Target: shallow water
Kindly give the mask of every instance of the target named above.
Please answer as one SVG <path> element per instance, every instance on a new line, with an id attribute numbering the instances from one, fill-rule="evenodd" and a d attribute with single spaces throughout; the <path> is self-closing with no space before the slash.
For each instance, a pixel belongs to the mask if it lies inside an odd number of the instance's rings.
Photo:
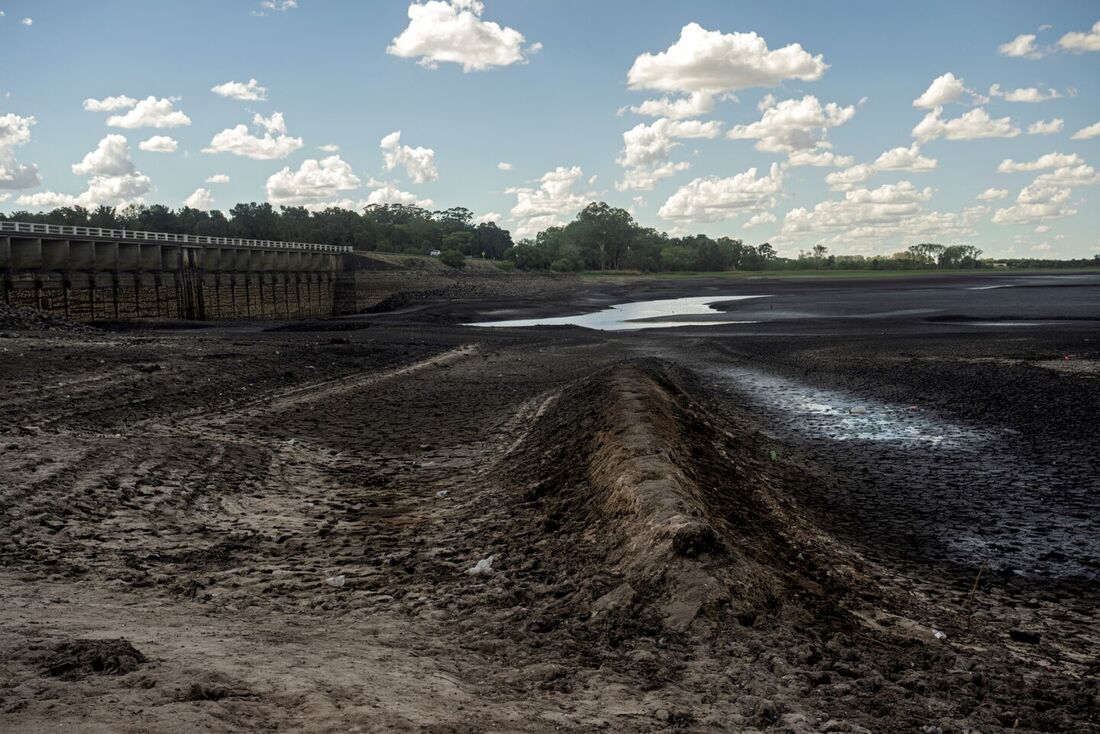
<path id="1" fill-rule="evenodd" d="M 971 448 L 985 441 L 990 435 L 977 429 L 959 425 L 920 410 L 917 406 L 902 406 L 817 387 L 743 367 L 724 367 L 717 370 L 718 374 L 745 390 L 752 400 L 766 409 L 777 411 L 801 433 L 832 440 L 882 442 L 904 445 L 961 449 Z"/>
<path id="2" fill-rule="evenodd" d="M 733 296 L 707 296 L 630 302 L 612 305 L 601 311 L 560 317 L 473 322 L 465 325 L 481 327 L 524 327 L 546 325 L 573 325 L 596 330 L 614 331 L 685 326 L 702 326 L 758 323 L 750 320 L 731 320 L 726 313 L 713 308 L 711 304 L 767 297 L 758 295 L 737 295 Z"/>

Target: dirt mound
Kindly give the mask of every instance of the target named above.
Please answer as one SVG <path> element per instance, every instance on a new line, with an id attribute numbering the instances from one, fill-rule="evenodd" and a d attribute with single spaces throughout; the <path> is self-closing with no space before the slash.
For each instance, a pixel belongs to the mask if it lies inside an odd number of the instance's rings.
<path id="1" fill-rule="evenodd" d="M 47 675 L 65 680 L 77 680 L 92 675 L 123 675 L 134 671 L 147 661 L 146 657 L 124 638 L 106 640 L 82 639 L 67 640 L 56 645 L 52 650 L 43 656 L 42 663 L 43 672 Z"/>
<path id="2" fill-rule="evenodd" d="M 815 565 L 811 559 L 812 530 L 804 527 L 801 519 L 786 512 L 770 491 L 783 472 L 766 465 L 767 449 L 749 437 L 734 445 L 677 382 L 691 378 L 648 360 L 598 375 L 566 392 L 553 412 L 545 416 L 526 447 L 517 454 L 511 473 L 530 479 L 527 495 L 542 516 L 542 525 L 570 545 L 591 550 L 586 575 L 610 574 L 623 580 L 593 604 L 594 615 L 612 608 L 649 606 L 668 631 L 686 632 L 701 618 L 728 619 L 731 607 L 739 618 L 750 621 L 778 610 L 785 598 L 797 598 L 808 588 L 819 589 L 823 601 L 848 594 L 844 575 Z"/>
<path id="3" fill-rule="evenodd" d="M 96 333 L 97 329 L 40 311 L 8 305 L 0 304 L 0 331 L 40 331 L 82 333 Z"/>

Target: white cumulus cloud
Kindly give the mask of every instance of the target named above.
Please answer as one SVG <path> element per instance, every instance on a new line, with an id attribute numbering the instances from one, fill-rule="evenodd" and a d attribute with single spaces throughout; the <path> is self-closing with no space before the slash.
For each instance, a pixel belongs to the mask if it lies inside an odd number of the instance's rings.
<path id="1" fill-rule="evenodd" d="M 370 192 L 366 200 L 362 202 L 363 206 L 391 204 L 397 204 L 427 208 L 433 206 L 434 202 L 429 198 L 420 198 L 414 193 L 402 191 L 392 184 L 385 184 Z"/>
<path id="2" fill-rule="evenodd" d="M 1054 118 L 1048 121 L 1038 121 L 1030 125 L 1027 129 L 1028 134 L 1035 135 L 1048 135 L 1060 133 L 1064 128 L 1064 121 L 1059 118 Z"/>
<path id="3" fill-rule="evenodd" d="M 645 89 L 686 94 L 730 92 L 755 87 L 774 87 L 789 79 L 812 81 L 820 79 L 828 67 L 821 54 L 814 56 L 795 43 L 770 51 L 764 39 L 755 33 L 723 33 L 719 31 L 709 31 L 696 23 L 690 23 L 681 29 L 680 38 L 666 50 L 656 53 L 643 53 L 636 58 L 628 73 L 628 84 L 633 89 Z"/>
<path id="4" fill-rule="evenodd" d="M 117 96 L 109 96 L 100 100 L 90 98 L 83 100 L 83 110 L 94 112 L 112 111 L 131 108 L 137 104 L 139 100 L 123 95 Z"/>
<path id="5" fill-rule="evenodd" d="M 755 167 L 730 177 L 722 178 L 713 176 L 695 179 L 681 187 L 667 199 L 658 211 L 658 215 L 665 219 L 687 222 L 713 222 L 727 220 L 746 212 L 755 214 L 774 208 L 778 195 L 782 192 L 783 170 L 779 164 L 772 164 L 768 174 L 758 176 Z"/>
<path id="6" fill-rule="evenodd" d="M 1061 98 L 1062 96 L 1056 89 L 1048 89 L 1045 93 L 1041 90 L 1035 87 L 1021 88 L 1009 90 L 1003 90 L 999 84 L 993 84 L 989 90 L 989 96 L 1002 98 L 1007 102 L 1030 103 L 1037 103 Z"/>
<path id="7" fill-rule="evenodd" d="M 217 95 L 233 99 L 245 101 L 266 101 L 268 89 L 260 85 L 257 79 L 253 78 L 246 82 L 230 81 L 213 86 L 210 91 Z"/>
<path id="8" fill-rule="evenodd" d="M 153 136 L 148 139 L 140 142 L 138 147 L 143 151 L 150 152 L 159 152 L 166 153 L 175 152 L 178 148 L 178 142 L 170 136 Z"/>
<path id="9" fill-rule="evenodd" d="M 690 164 L 686 162 L 673 163 L 670 159 L 671 152 L 679 144 L 676 139 L 689 138 L 703 138 L 712 139 L 720 135 L 721 123 L 715 121 L 703 122 L 696 120 L 674 120 L 662 118 L 650 124 L 642 123 L 623 133 L 624 148 L 616 162 L 626 169 L 623 181 L 616 184 L 618 190 L 648 190 L 653 188 L 659 180 L 689 168 Z"/>
<path id="10" fill-rule="evenodd" d="M 257 113 L 252 122 L 256 127 L 264 129 L 263 138 L 252 134 L 246 125 L 240 124 L 217 133 L 203 152 L 211 154 L 227 153 L 259 160 L 272 160 L 284 158 L 303 146 L 303 139 L 285 134 L 286 128 L 282 113 L 277 112 L 267 119 Z M 280 134 L 273 135 L 273 131 Z"/>
<path id="11" fill-rule="evenodd" d="M 891 171 L 924 172 L 934 170 L 938 164 L 937 160 L 921 155 L 918 143 L 914 143 L 909 147 L 898 147 L 883 152 L 874 162 L 856 165 L 841 171 L 831 173 L 826 176 L 826 182 L 832 190 L 839 191 L 849 190 L 880 172 Z"/>
<path id="12" fill-rule="evenodd" d="M 497 163 L 497 168 L 502 171 L 511 171 L 513 168 L 513 164 L 506 162 L 501 161 Z"/>
<path id="13" fill-rule="evenodd" d="M 404 168 L 409 178 L 416 183 L 423 183 L 436 180 L 439 176 L 435 161 L 435 151 L 429 148 L 419 147 L 414 148 L 410 146 L 401 144 L 401 131 L 396 131 L 384 137 L 379 144 L 383 154 L 384 166 L 387 171 L 392 170 L 400 166 Z"/>
<path id="14" fill-rule="evenodd" d="M 353 172 L 351 166 L 336 154 L 321 160 L 309 159 L 303 162 L 297 171 L 292 171 L 288 166 L 269 177 L 265 186 L 268 202 L 278 205 L 296 205 L 315 204 L 332 197 L 340 192 L 358 189 L 361 184 L 360 180 Z"/>
<path id="15" fill-rule="evenodd" d="M 13 113 L 0 115 L 0 189 L 20 189 L 31 188 L 41 183 L 41 178 L 36 164 L 19 163 L 15 155 L 15 148 L 29 142 L 31 138 L 31 127 L 36 124 L 36 118 L 32 116 L 20 116 Z"/>
<path id="16" fill-rule="evenodd" d="M 1085 140 L 1100 137 L 1100 122 L 1097 122 L 1074 133 L 1071 138 L 1075 140 Z"/>
<path id="17" fill-rule="evenodd" d="M 1020 134 L 1019 128 L 1015 127 L 1008 117 L 994 119 L 982 108 L 975 108 L 957 118 L 946 120 L 942 119 L 943 107 L 936 107 L 925 116 L 914 128 L 912 132 L 913 137 L 923 142 L 942 137 L 954 141 L 988 138 L 1011 138 Z"/>
<path id="18" fill-rule="evenodd" d="M 440 62 L 461 64 L 464 72 L 481 71 L 497 66 L 506 66 L 527 61 L 525 54 L 538 53 L 542 44 L 536 44 L 524 49 L 525 37 L 518 30 L 481 19 L 485 5 L 478 0 L 429 0 L 423 3 L 413 2 L 408 7 L 409 26 L 395 38 L 386 50 L 389 54 L 404 58 L 418 58 L 420 65 L 434 69 Z"/>
<path id="19" fill-rule="evenodd" d="M 596 196 L 591 193 L 575 192 L 573 186 L 583 178 L 583 170 L 577 166 L 568 168 L 560 166 L 540 177 L 538 187 L 522 187 L 509 189 L 505 192 L 516 195 L 517 202 L 510 211 L 511 217 L 519 224 L 515 229 L 517 238 L 529 237 L 551 226 L 562 225 Z"/>
<path id="20" fill-rule="evenodd" d="M 128 112 L 122 115 L 113 115 L 107 119 L 107 126 L 129 129 L 142 128 L 169 128 L 191 125 L 191 119 L 181 111 L 174 109 L 174 103 L 172 99 L 158 99 L 152 95 L 145 99 L 137 102 Z"/>
<path id="21" fill-rule="evenodd" d="M 630 107 L 631 111 L 637 114 L 655 117 L 665 117 L 673 119 L 684 119 L 696 117 L 710 113 L 714 107 L 714 94 L 707 92 L 695 92 L 683 98 L 671 99 L 667 96 L 656 99 L 645 100 L 639 105 Z"/>
<path id="22" fill-rule="evenodd" d="M 19 205 L 37 208 L 51 208 L 63 206 L 80 206 L 91 209 L 101 205 L 120 207 L 143 203 L 143 195 L 153 188 L 149 178 L 135 169 L 125 136 L 113 134 L 102 139 L 95 150 L 87 154 L 81 162 L 73 165 L 72 169 L 75 174 L 90 177 L 86 191 L 75 196 L 49 191 L 21 196 L 16 200 Z"/>
<path id="23" fill-rule="evenodd" d="M 989 188 L 978 194 L 976 198 L 983 201 L 991 201 L 1005 198 L 1009 195 L 1009 191 L 1006 189 Z"/>
<path id="24" fill-rule="evenodd" d="M 959 101 L 964 94 L 974 94 L 972 90 L 967 89 L 964 84 L 964 80 L 956 77 L 953 73 L 947 72 L 934 80 L 923 94 L 913 101 L 913 107 L 931 109 Z"/>
<path id="25" fill-rule="evenodd" d="M 1036 34 L 1020 34 L 1013 40 L 1002 44 L 998 47 L 998 51 L 1001 55 L 1020 58 L 1037 59 L 1044 55 L 1036 45 Z"/>
<path id="26" fill-rule="evenodd" d="M 813 95 L 807 95 L 800 99 L 790 99 L 777 102 L 770 95 L 761 102 L 762 116 L 760 120 L 746 125 L 741 124 L 731 127 L 727 134 L 730 139 L 756 139 L 755 149 L 766 152 L 784 153 L 792 157 L 791 164 L 821 165 L 821 161 L 792 155 L 800 151 L 815 151 L 826 150 L 831 146 L 824 140 L 828 129 L 843 125 L 854 117 L 857 108 L 851 105 L 844 107 L 832 102 L 824 105 Z M 850 159 L 841 159 L 840 165 L 850 163 Z M 834 165 L 838 164 L 834 157 L 827 162 Z"/>
<path id="27" fill-rule="evenodd" d="M 184 200 L 184 205 L 191 208 L 202 210 L 209 210 L 214 208 L 214 198 L 209 190 L 204 188 L 198 188 Z"/>
<path id="28" fill-rule="evenodd" d="M 1100 20 L 1092 26 L 1091 31 L 1083 32 L 1071 32 L 1062 36 L 1059 41 L 1059 46 L 1065 50 L 1077 53 L 1081 53 L 1095 51 L 1100 51 Z"/>
<path id="29" fill-rule="evenodd" d="M 1001 173 L 1030 172 L 1047 169 L 1053 169 L 1079 165 L 1085 162 L 1076 154 L 1065 154 L 1053 152 L 1041 156 L 1035 160 L 1027 162 L 1017 162 L 1011 159 L 1005 159 L 999 164 L 997 171 Z"/>
<path id="30" fill-rule="evenodd" d="M 206 183 L 218 183 L 216 184 L 229 183 L 231 178 L 225 174 L 213 174 L 206 179 Z"/>

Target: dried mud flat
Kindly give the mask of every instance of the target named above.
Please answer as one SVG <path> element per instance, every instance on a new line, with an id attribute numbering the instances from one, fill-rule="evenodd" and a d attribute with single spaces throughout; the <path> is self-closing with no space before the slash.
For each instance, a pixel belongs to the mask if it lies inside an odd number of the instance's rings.
<path id="1" fill-rule="evenodd" d="M 454 324 L 502 304 L 467 302 L 325 325 L 230 325 L 194 331 L 4 331 L 0 344 L 0 725 L 3 731 L 480 731 L 1100 732 L 1097 485 L 1100 346 L 1088 325 L 973 335 L 957 324 L 783 320 L 770 325 L 608 335 L 576 329 L 478 330 Z M 869 440 L 853 417 L 891 415 L 912 413 L 898 441 Z M 956 427 L 929 445 L 918 442 L 928 425 Z M 676 284 L 687 295 L 709 285 Z"/>

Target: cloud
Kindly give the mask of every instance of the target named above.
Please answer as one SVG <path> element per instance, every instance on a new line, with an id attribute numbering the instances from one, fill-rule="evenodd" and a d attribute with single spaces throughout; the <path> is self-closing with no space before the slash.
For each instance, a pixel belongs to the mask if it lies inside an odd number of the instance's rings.
<path id="1" fill-rule="evenodd" d="M 1098 122 L 1074 133 L 1071 138 L 1075 140 L 1085 140 L 1100 137 L 1100 122 Z"/>
<path id="2" fill-rule="evenodd" d="M 1005 198 L 1009 195 L 1009 191 L 1006 189 L 989 188 L 977 195 L 977 199 L 984 201 L 991 201 Z"/>
<path id="3" fill-rule="evenodd" d="M 215 174 L 210 176 L 206 179 L 206 183 L 212 183 L 221 184 L 230 182 L 230 177 L 225 174 Z"/>
<path id="4" fill-rule="evenodd" d="M 219 132 L 212 139 L 209 146 L 202 151 L 210 154 L 227 153 L 259 160 L 272 160 L 284 158 L 304 146 L 301 138 L 291 137 L 285 133 L 286 128 L 282 113 L 276 112 L 269 119 L 256 114 L 253 119 L 253 125 L 266 129 L 262 138 L 251 134 L 247 126 L 243 124 Z M 273 136 L 272 131 L 283 131 L 279 135 Z"/>
<path id="5" fill-rule="evenodd" d="M 1065 154 L 1054 152 L 1040 156 L 1037 160 L 1026 162 L 1017 162 L 1011 159 L 1004 159 L 996 169 L 1000 173 L 1030 172 L 1052 168 L 1063 168 L 1078 165 L 1085 162 L 1076 154 Z"/>
<path id="6" fill-rule="evenodd" d="M 386 184 L 371 192 L 365 201 L 361 203 L 365 206 L 372 205 L 397 204 L 427 208 L 433 206 L 434 202 L 429 198 L 420 198 L 414 193 L 402 191 L 390 184 Z"/>
<path id="7" fill-rule="evenodd" d="M 756 139 L 755 148 L 760 151 L 782 153 L 791 156 L 799 151 L 827 150 L 830 146 L 824 139 L 828 129 L 842 125 L 854 117 L 856 110 L 855 106 L 842 107 L 832 102 L 823 106 L 815 96 L 807 95 L 800 99 L 789 99 L 777 103 L 769 94 L 761 103 L 762 116 L 760 120 L 747 125 L 735 125 L 727 133 L 728 139 Z M 816 164 L 810 159 L 800 159 L 795 155 L 792 165 L 800 163 Z M 850 163 L 850 159 L 843 160 L 841 164 Z"/>
<path id="8" fill-rule="evenodd" d="M 210 91 L 217 95 L 243 101 L 266 101 L 268 88 L 259 85 L 256 79 L 252 78 L 247 82 L 230 81 L 212 87 Z"/>
<path id="9" fill-rule="evenodd" d="M 339 192 L 354 190 L 360 187 L 361 181 L 353 172 L 351 166 L 336 155 L 319 160 L 309 159 L 303 162 L 297 171 L 291 171 L 290 167 L 285 167 L 268 178 L 265 188 L 268 202 L 278 205 L 293 205 L 316 204 L 335 195 Z"/>
<path id="10" fill-rule="evenodd" d="M 25 117 L 9 113 L 0 116 L 0 189 L 25 189 L 40 185 L 41 179 L 38 168 L 35 164 L 20 163 L 15 156 L 15 148 L 29 142 L 31 138 L 31 127 L 36 124 L 36 118 L 32 116 Z"/>
<path id="11" fill-rule="evenodd" d="M 298 4 L 297 0 L 262 0 L 260 3 L 260 7 L 264 9 L 279 12 L 283 12 L 292 9 L 297 8 Z"/>
<path id="12" fill-rule="evenodd" d="M 72 166 L 74 174 L 90 177 L 87 190 L 76 196 L 49 191 L 21 196 L 16 200 L 19 205 L 37 208 L 53 208 L 63 206 L 80 206 L 91 209 L 101 205 L 117 207 L 143 203 L 142 195 L 151 190 L 152 184 L 148 177 L 136 170 L 130 158 L 126 137 L 116 134 L 104 136 L 94 151 L 87 154 L 81 162 Z"/>
<path id="13" fill-rule="evenodd" d="M 666 50 L 655 54 L 643 53 L 636 58 L 628 73 L 628 84 L 633 89 L 647 89 L 688 94 L 729 92 L 756 87 L 774 87 L 789 79 L 812 81 L 820 79 L 828 67 L 821 55 L 811 55 L 796 43 L 770 51 L 765 40 L 755 33 L 722 33 L 718 31 L 709 31 L 695 22 L 682 27 L 680 39 Z"/>
<path id="14" fill-rule="evenodd" d="M 403 166 L 409 178 L 416 183 L 422 183 L 437 180 L 439 176 L 435 161 L 435 154 L 434 150 L 422 147 L 414 148 L 400 143 L 401 131 L 396 131 L 384 137 L 379 144 L 383 152 L 385 170 L 393 170 L 399 166 Z"/>
<path id="15" fill-rule="evenodd" d="M 409 24 L 385 51 L 389 54 L 404 58 L 419 58 L 418 64 L 430 69 L 436 68 L 440 62 L 461 64 L 464 72 L 481 71 L 497 66 L 505 66 L 526 62 L 525 50 L 530 54 L 536 53 L 543 47 L 537 43 L 524 50 L 525 36 L 517 30 L 480 19 L 485 5 L 478 0 L 429 0 L 424 3 L 411 2 L 408 9 Z"/>
<path id="16" fill-rule="evenodd" d="M 1017 197 L 1015 204 L 1009 207 L 998 209 L 992 218 L 993 223 L 1005 225 L 1015 224 L 1024 225 L 1034 224 L 1047 220 L 1067 217 L 1076 214 L 1077 210 L 1070 205 L 1071 189 L 1066 187 L 1035 185 L 1034 183 L 1023 188 Z"/>
<path id="17" fill-rule="evenodd" d="M 125 136 L 117 134 L 111 134 L 104 137 L 98 144 L 96 149 L 86 154 L 81 162 L 71 167 L 74 174 L 84 176 L 94 175 L 111 176 L 124 176 L 134 172 L 135 167 L 129 156 L 129 146 Z"/>
<path id="18" fill-rule="evenodd" d="M 90 98 L 83 100 L 83 109 L 86 111 L 96 112 L 111 111 L 130 108 L 137 104 L 139 100 L 123 95 L 118 96 L 110 96 L 100 100 Z"/>
<path id="19" fill-rule="evenodd" d="M 965 87 L 963 79 L 955 77 L 953 73 L 947 72 L 934 80 L 923 94 L 913 101 L 912 105 L 919 108 L 932 109 L 951 103 L 959 101 L 964 94 L 976 95 L 974 91 Z"/>
<path id="20" fill-rule="evenodd" d="M 942 137 L 948 140 L 958 141 L 985 138 L 1011 138 L 1020 134 L 1020 130 L 1013 125 L 1008 117 L 992 119 L 983 108 L 976 108 L 955 119 L 941 120 L 942 107 L 936 107 L 924 117 L 912 131 L 913 137 L 923 142 Z"/>
<path id="21" fill-rule="evenodd" d="M 168 136 L 153 136 L 148 139 L 139 143 L 139 147 L 142 151 L 167 153 L 174 152 L 178 149 L 178 142 L 174 139 Z"/>
<path id="22" fill-rule="evenodd" d="M 999 97 L 1008 102 L 1037 103 L 1063 97 L 1056 89 L 1048 89 L 1045 94 L 1036 87 L 1022 88 L 1011 90 L 1002 90 L 999 84 L 993 84 L 989 90 L 990 97 Z"/>
<path id="23" fill-rule="evenodd" d="M 713 222 L 727 220 L 745 212 L 757 213 L 773 208 L 782 189 L 783 171 L 779 164 L 773 163 L 767 175 L 757 176 L 757 169 L 754 167 L 730 177 L 720 178 L 715 176 L 697 178 L 681 187 L 667 199 L 658 211 L 658 217 L 685 222 Z"/>
<path id="24" fill-rule="evenodd" d="M 19 22 L 23 25 L 29 27 L 33 25 L 34 21 L 31 17 L 25 17 Z"/>
<path id="25" fill-rule="evenodd" d="M 899 240 L 928 238 L 946 240 L 972 236 L 975 224 L 989 212 L 986 206 L 971 207 L 958 213 L 926 211 L 923 206 L 932 196 L 932 188 L 918 189 L 906 180 L 894 184 L 886 184 L 876 189 L 857 189 L 846 192 L 844 200 L 832 200 L 819 203 L 811 209 L 800 207 L 789 211 L 784 218 L 780 241 L 814 235 L 821 243 L 844 244 L 858 250 L 864 247 L 889 243 L 895 247 Z"/>
<path id="26" fill-rule="evenodd" d="M 519 223 L 515 229 L 517 238 L 529 237 L 546 228 L 563 224 L 596 196 L 591 193 L 580 193 L 573 190 L 574 185 L 583 178 L 583 170 L 576 165 L 570 168 L 560 167 L 541 176 L 538 188 L 525 187 L 508 189 L 507 193 L 516 194 L 517 202 L 510 211 L 510 216 Z"/>
<path id="27" fill-rule="evenodd" d="M 174 103 L 172 99 L 158 99 L 152 95 L 138 102 L 125 115 L 113 115 L 107 119 L 107 126 L 129 129 L 148 127 L 153 128 L 169 128 L 191 125 L 191 119 L 181 111 L 174 110 Z"/>
<path id="28" fill-rule="evenodd" d="M 1061 48 L 1065 50 L 1077 53 L 1081 53 L 1093 51 L 1100 51 L 1100 20 L 1092 26 L 1091 31 L 1085 32 L 1071 32 L 1062 36 L 1058 43 Z"/>
<path id="29" fill-rule="evenodd" d="M 502 218 L 502 214 L 495 212 L 488 212 L 473 219 L 473 224 L 476 225 L 484 223 L 499 223 Z"/>
<path id="30" fill-rule="evenodd" d="M 751 228 L 765 224 L 775 224 L 778 220 L 775 214 L 766 211 L 755 214 L 746 221 L 743 226 L 747 228 Z"/>
<path id="31" fill-rule="evenodd" d="M 287 128 L 283 114 L 280 112 L 275 112 L 269 117 L 265 118 L 261 114 L 256 113 L 253 118 L 253 125 L 258 128 L 261 128 L 272 134 L 287 134 Z"/>
<path id="32" fill-rule="evenodd" d="M 1031 59 L 1036 59 L 1041 58 L 1042 54 L 1035 45 L 1036 35 L 1032 34 L 1021 34 L 1011 41 L 1001 44 L 998 48 L 998 53 L 1005 56 L 1012 57 L 1021 57 Z"/>
<path id="33" fill-rule="evenodd" d="M 883 152 L 874 162 L 856 165 L 841 171 L 831 173 L 826 176 L 826 182 L 833 191 L 846 191 L 867 180 L 877 173 L 889 171 L 927 172 L 936 169 L 938 161 L 921 155 L 918 143 L 914 143 L 909 147 L 898 147 Z"/>
<path id="34" fill-rule="evenodd" d="M 669 160 L 673 149 L 681 144 L 675 141 L 682 138 L 703 138 L 712 139 L 720 135 L 721 123 L 716 121 L 704 122 L 696 120 L 679 121 L 662 118 L 650 124 L 641 123 L 623 133 L 624 149 L 615 162 L 626 169 L 623 181 L 615 184 L 618 190 L 650 190 L 661 179 L 691 167 L 687 162 L 674 163 Z"/>
<path id="35" fill-rule="evenodd" d="M 338 152 L 341 146 L 334 144 L 326 144 L 317 147 L 323 152 L 334 153 Z"/>
<path id="36" fill-rule="evenodd" d="M 1028 134 L 1035 135 L 1048 135 L 1060 133 L 1064 128 L 1064 121 L 1059 118 L 1054 118 L 1048 121 L 1038 121 L 1030 125 L 1027 129 Z"/>
<path id="37" fill-rule="evenodd" d="M 666 117 L 672 119 L 685 119 L 708 114 L 714 109 L 714 95 L 706 92 L 695 92 L 686 97 L 678 99 L 671 99 L 666 96 L 656 99 L 645 100 L 640 105 L 630 107 L 630 111 L 638 114 L 655 117 Z"/>
<path id="38" fill-rule="evenodd" d="M 214 199 L 210 191 L 204 188 L 198 188 L 184 200 L 184 206 L 201 210 L 209 210 L 214 208 Z"/>
<path id="39" fill-rule="evenodd" d="M 1094 168 L 1086 163 L 1077 154 L 1063 154 L 1055 152 L 1044 155 L 1033 161 L 1020 163 L 1007 159 L 1000 164 L 998 171 L 1007 173 L 1020 172 L 1047 171 L 1038 175 L 1032 182 L 1021 190 L 1014 205 L 1000 209 L 995 213 L 992 222 L 999 224 L 1036 224 L 1049 219 L 1064 218 L 1078 213 L 1071 202 L 1072 191 L 1074 187 L 1100 183 L 1100 178 Z"/>
<path id="40" fill-rule="evenodd" d="M 513 170 L 513 164 L 507 162 L 498 162 L 497 166 L 498 170 L 505 171 L 509 171 Z"/>

